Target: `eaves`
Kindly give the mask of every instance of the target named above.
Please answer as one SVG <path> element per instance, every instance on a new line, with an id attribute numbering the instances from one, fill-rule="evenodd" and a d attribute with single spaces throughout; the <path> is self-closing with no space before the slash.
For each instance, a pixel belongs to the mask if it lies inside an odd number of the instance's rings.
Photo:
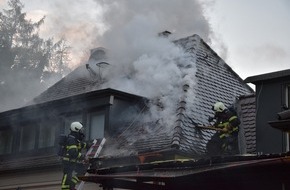
<path id="1" fill-rule="evenodd" d="M 60 99 L 50 101 L 42 103 L 30 105 L 20 108 L 7 111 L 0 113 L 0 121 L 1 121 L 0 125 L 5 125 L 5 121 L 9 122 L 15 118 L 19 118 L 20 115 L 23 118 L 30 118 L 27 116 L 36 115 L 33 113 L 40 113 L 36 116 L 41 116 L 41 113 L 45 114 L 46 110 L 57 110 L 63 107 L 69 108 L 69 106 L 80 105 L 76 108 L 81 109 L 86 108 L 87 105 L 86 102 L 91 100 L 95 100 L 99 99 L 98 104 L 94 104 L 94 106 L 104 106 L 113 104 L 113 101 L 115 97 L 126 99 L 131 101 L 146 100 L 146 98 L 128 93 L 127 93 L 113 89 L 108 88 L 106 89 L 98 90 L 86 93 L 81 94 Z M 9 118 L 9 120 L 5 119 Z"/>
<path id="2" fill-rule="evenodd" d="M 271 80 L 280 78 L 285 77 L 290 77 L 290 69 L 286 70 L 285 70 L 274 72 L 258 75 L 249 77 L 244 80 L 245 83 L 251 83 L 256 84 L 262 81 Z"/>

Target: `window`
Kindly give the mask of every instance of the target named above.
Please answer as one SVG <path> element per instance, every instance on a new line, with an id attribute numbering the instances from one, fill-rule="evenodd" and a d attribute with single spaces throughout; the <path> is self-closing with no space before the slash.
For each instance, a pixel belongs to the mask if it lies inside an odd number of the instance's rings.
<path id="1" fill-rule="evenodd" d="M 105 116 L 103 112 L 92 112 L 94 113 L 90 113 L 89 118 L 89 131 L 89 136 L 88 134 L 89 140 L 95 139 L 102 138 L 104 137 L 104 136 Z"/>
<path id="2" fill-rule="evenodd" d="M 28 126 L 30 125 L 21 127 L 20 132 L 20 144 L 19 151 L 26 151 L 31 150 L 35 148 L 35 143 L 36 131 L 36 127 L 34 126 Z"/>
<path id="3" fill-rule="evenodd" d="M 12 149 L 13 135 L 13 131 L 11 130 L 4 130 L 0 131 L 0 155 L 12 153 Z"/>
<path id="4" fill-rule="evenodd" d="M 47 122 L 49 123 L 42 123 L 41 127 L 40 125 L 39 136 L 39 141 L 38 148 L 42 148 L 55 146 L 54 145 L 55 140 L 55 136 L 57 124 L 52 122 Z"/>

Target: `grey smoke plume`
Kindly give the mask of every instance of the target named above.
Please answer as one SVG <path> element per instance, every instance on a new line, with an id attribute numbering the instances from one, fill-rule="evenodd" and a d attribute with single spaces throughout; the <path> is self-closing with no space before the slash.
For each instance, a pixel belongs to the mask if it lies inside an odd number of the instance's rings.
<path id="1" fill-rule="evenodd" d="M 105 74 L 109 75 L 113 78 L 106 85 L 134 93 L 153 98 L 161 94 L 161 99 L 166 97 L 174 91 L 183 83 L 182 72 L 176 65 L 177 62 L 181 62 L 184 53 L 180 48 L 173 45 L 171 41 L 176 39 L 194 34 L 201 36 L 205 41 L 209 42 L 212 35 L 209 24 L 203 13 L 203 8 L 200 0 L 107 0 L 67 1 L 50 1 L 44 2 L 40 5 L 37 0 L 22 0 L 25 6 L 27 11 L 34 10 L 33 14 L 44 13 L 46 17 L 44 27 L 41 31 L 41 36 L 58 38 L 65 37 L 71 46 L 72 56 L 72 67 L 76 67 L 77 64 L 83 64 L 87 59 L 89 49 L 101 46 L 108 49 L 111 57 L 110 64 L 110 70 L 104 70 Z M 167 29 L 173 33 L 168 39 L 158 37 L 157 34 Z"/>
<path id="2" fill-rule="evenodd" d="M 71 43 L 74 57 L 81 62 L 82 58 L 81 54 L 89 49 L 101 46 L 108 49 L 110 60 L 110 67 L 102 70 L 102 75 L 109 80 L 104 84 L 103 88 L 110 87 L 148 97 L 153 99 L 158 98 L 166 109 L 161 113 L 169 115 L 175 111 L 186 75 L 181 69 L 177 67 L 177 64 L 186 64 L 194 59 L 184 53 L 182 49 L 174 45 L 172 41 L 179 38 L 197 34 L 205 40 L 209 42 L 211 33 L 210 26 L 203 13 L 203 8 L 199 0 L 194 0 L 124 0 L 89 0 L 84 3 L 76 1 L 68 3 L 64 1 L 53 1 L 52 5 L 53 7 L 52 11 L 47 15 L 49 31 L 53 31 L 60 36 L 64 35 Z M 158 33 L 167 30 L 173 33 L 168 39 L 158 37 Z M 153 108 L 152 113 L 156 113 L 157 108 Z M 193 74 L 195 69 L 193 66 Z"/>
<path id="3" fill-rule="evenodd" d="M 103 1 L 99 0 L 95 0 L 96 3 L 102 6 L 104 10 L 106 10 L 104 17 L 104 21 L 111 31 L 118 33 L 119 29 L 122 29 L 128 22 L 132 20 L 137 16 L 142 16 L 146 18 L 147 22 L 152 22 L 158 24 L 154 27 L 159 31 L 168 30 L 181 36 L 186 36 L 191 35 L 194 33 L 200 35 L 203 39 L 207 41 L 209 40 L 210 28 L 209 24 L 205 17 L 204 18 L 203 9 L 201 3 L 197 0 L 182 0 L 178 1 L 174 0 L 148 0 L 144 1 L 140 0 L 109 0 Z M 136 32 L 143 32 L 141 31 L 136 28 Z"/>
<path id="4" fill-rule="evenodd" d="M 176 118 L 170 116 L 175 115 L 176 109 L 182 95 L 182 86 L 190 79 L 194 81 L 195 66 L 189 68 L 190 72 L 182 70 L 181 68 L 193 63 L 195 58 L 185 53 L 183 49 L 173 44 L 172 41 L 181 37 L 185 37 L 194 34 L 198 34 L 206 40 L 209 40 L 210 29 L 208 23 L 202 13 L 202 8 L 197 1 L 149 1 L 106 1 L 100 4 L 107 8 L 104 16 L 106 25 L 108 29 L 104 34 L 100 40 L 100 44 L 108 49 L 111 67 L 109 69 L 103 70 L 103 74 L 107 81 L 102 88 L 109 87 L 136 94 L 147 97 L 151 99 L 158 99 L 163 107 L 163 112 L 157 111 L 159 107 L 151 106 L 151 116 L 148 120 L 163 118 L 169 118 L 163 124 L 170 127 L 174 123 Z M 168 38 L 160 38 L 157 33 L 168 30 L 174 33 Z"/>
<path id="5" fill-rule="evenodd" d="M 87 57 L 87 52 L 91 49 L 103 43 L 105 32 L 106 45 L 111 44 L 125 43 L 129 39 L 120 39 L 114 38 L 114 42 L 109 36 L 122 36 L 119 32 L 125 28 L 127 24 L 138 16 L 143 17 L 148 22 L 155 23 L 154 29 L 157 33 L 166 30 L 171 31 L 176 38 L 188 36 L 193 34 L 197 34 L 202 37 L 205 41 L 210 42 L 211 31 L 209 23 L 205 17 L 203 8 L 200 0 L 137 0 L 99 0 L 73 1 L 55 1 L 57 0 L 43 2 L 40 6 L 38 0 L 23 0 L 24 4 L 28 11 L 32 9 L 29 13 L 36 17 L 38 13 L 46 15 L 45 26 L 41 31 L 43 36 L 55 37 L 58 38 L 65 37 L 72 46 L 72 61 L 71 66 L 75 67 L 80 63 L 86 61 Z M 135 34 L 145 32 L 146 28 L 142 27 L 135 27 Z"/>
<path id="6" fill-rule="evenodd" d="M 176 64 L 186 64 L 194 59 L 184 53 L 182 49 L 174 45 L 172 41 L 179 38 L 197 34 L 209 43 L 211 34 L 210 25 L 205 17 L 202 5 L 199 0 L 129 0 L 89 0 L 84 3 L 83 2 L 73 1 L 69 3 L 65 1 L 54 1 L 50 2 L 51 10 L 47 12 L 46 19 L 47 26 L 46 35 L 51 31 L 61 37 L 64 36 L 72 45 L 72 53 L 75 59 L 79 63 L 84 62 L 83 54 L 90 49 L 101 46 L 108 49 L 110 60 L 110 68 L 104 69 L 102 75 L 108 79 L 107 83 L 102 88 L 110 87 L 140 95 L 150 98 L 159 98 L 166 108 L 170 108 L 162 113 L 175 111 L 175 107 L 178 102 L 180 92 L 185 79 L 186 74 Z M 172 32 L 169 38 L 162 38 L 158 37 L 158 33 L 165 30 Z M 77 64 L 74 60 L 72 64 Z"/>

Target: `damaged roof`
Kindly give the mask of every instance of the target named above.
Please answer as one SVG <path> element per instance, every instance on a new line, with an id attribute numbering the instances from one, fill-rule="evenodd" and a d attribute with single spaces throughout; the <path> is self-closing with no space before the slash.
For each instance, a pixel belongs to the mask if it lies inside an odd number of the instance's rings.
<path id="1" fill-rule="evenodd" d="M 120 141 L 112 140 L 116 137 L 111 137 L 106 144 L 105 149 L 111 142 L 111 146 L 118 145 L 118 149 L 129 149 L 138 152 L 150 152 L 174 149 L 188 155 L 201 155 L 205 153 L 205 147 L 207 142 L 211 137 L 214 132 L 207 130 L 201 130 L 195 127 L 195 123 L 202 124 L 208 124 L 208 117 L 214 114 L 210 107 L 217 101 L 223 101 L 228 107 L 235 102 L 237 97 L 243 95 L 252 94 L 253 90 L 240 78 L 238 74 L 233 71 L 231 67 L 224 62 L 198 35 L 194 35 L 174 41 L 176 45 L 182 47 L 190 58 L 191 62 L 181 69 L 186 73 L 187 69 L 195 67 L 197 72 L 187 74 L 191 76 L 186 82 L 181 88 L 183 93 L 182 97 L 179 101 L 176 111 L 176 115 L 173 116 L 175 121 L 171 126 L 164 126 L 154 123 L 151 125 L 143 125 L 137 122 L 127 130 L 122 133 L 119 137 Z M 59 99 L 99 90 L 99 82 L 94 74 L 88 71 L 84 64 L 82 65 L 33 100 L 36 104 Z M 142 130 L 147 127 L 155 133 L 140 134 Z M 138 140 L 130 141 L 131 136 L 140 137 Z M 118 152 L 113 152 L 110 156 L 118 156 Z M 161 118 L 166 120 L 167 118 Z"/>
<path id="2" fill-rule="evenodd" d="M 205 147 L 213 132 L 206 130 L 201 130 L 195 127 L 195 124 L 209 124 L 208 117 L 214 114 L 210 107 L 217 101 L 223 101 L 228 107 L 235 102 L 237 97 L 247 94 L 252 94 L 253 90 L 247 85 L 243 81 L 205 42 L 197 35 L 192 36 L 175 41 L 174 43 L 183 48 L 193 57 L 192 62 L 187 67 L 196 66 L 196 73 L 191 73 L 197 81 L 188 81 L 183 87 L 184 98 L 180 100 L 178 108 L 176 110 L 176 122 L 170 126 L 171 130 L 164 131 L 165 126 L 159 126 L 154 128 L 154 135 L 149 135 L 145 138 L 134 142 L 135 148 L 141 152 L 150 151 L 156 151 L 164 149 L 175 148 L 188 155 L 195 156 L 202 155 L 206 152 Z M 135 128 L 131 126 L 131 130 L 123 134 L 123 136 L 138 135 L 136 128 L 141 127 L 136 125 Z"/>

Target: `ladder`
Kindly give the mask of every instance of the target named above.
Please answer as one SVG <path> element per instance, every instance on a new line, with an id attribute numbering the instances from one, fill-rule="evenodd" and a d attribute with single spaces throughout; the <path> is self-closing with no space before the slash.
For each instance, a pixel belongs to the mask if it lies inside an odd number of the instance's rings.
<path id="1" fill-rule="evenodd" d="M 86 157 L 87 159 L 92 158 L 97 158 L 99 155 L 102 149 L 104 144 L 106 141 L 106 139 L 104 138 L 100 139 L 95 139 L 93 142 L 93 144 L 89 149 L 86 154 Z M 78 186 L 77 190 L 82 190 L 85 182 L 83 181 L 82 180 Z M 86 171 L 85 176 L 87 176 L 90 174 L 87 172 Z"/>

